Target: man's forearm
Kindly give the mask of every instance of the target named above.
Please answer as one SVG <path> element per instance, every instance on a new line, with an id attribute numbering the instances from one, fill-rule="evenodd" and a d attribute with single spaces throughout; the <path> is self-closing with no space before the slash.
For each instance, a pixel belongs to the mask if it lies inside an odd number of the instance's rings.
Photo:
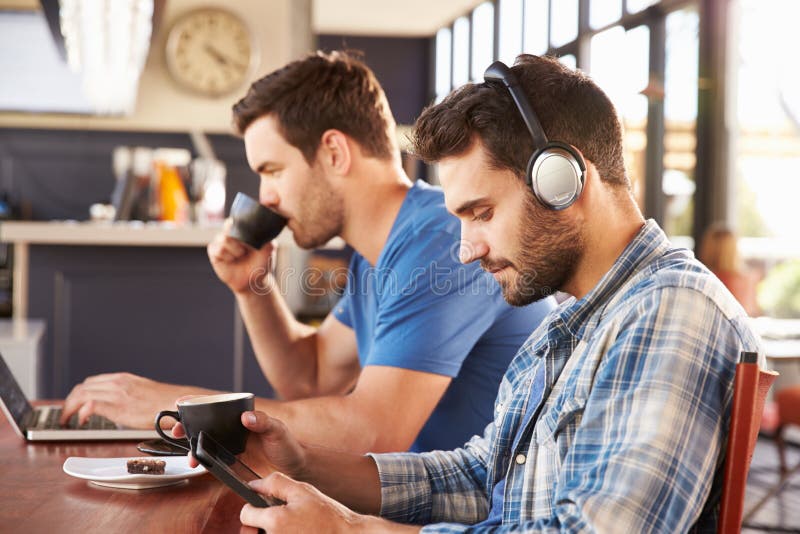
<path id="1" fill-rule="evenodd" d="M 256 409 L 280 420 L 288 427 L 292 435 L 303 443 L 355 453 L 378 452 L 387 452 L 407 449 L 414 437 L 393 443 L 380 443 L 383 432 L 379 421 L 375 421 L 364 409 L 363 405 L 346 396 L 327 396 L 286 402 L 260 398 L 256 398 Z M 402 432 L 395 428 L 393 432 L 394 437 L 403 438 Z"/>
<path id="2" fill-rule="evenodd" d="M 278 393 L 284 398 L 295 398 L 302 395 L 303 390 L 311 391 L 316 383 L 316 360 L 315 329 L 296 320 L 279 293 L 277 285 L 272 275 L 265 275 L 262 280 L 260 291 L 249 290 L 243 293 L 235 294 L 237 302 L 257 359 L 262 370 Z"/>
<path id="3" fill-rule="evenodd" d="M 361 513 L 375 515 L 380 514 L 381 500 L 381 487 L 377 467 L 373 459 L 369 457 L 306 444 L 306 469 L 297 475 L 297 479 L 310 483 L 326 494 L 350 508 Z"/>

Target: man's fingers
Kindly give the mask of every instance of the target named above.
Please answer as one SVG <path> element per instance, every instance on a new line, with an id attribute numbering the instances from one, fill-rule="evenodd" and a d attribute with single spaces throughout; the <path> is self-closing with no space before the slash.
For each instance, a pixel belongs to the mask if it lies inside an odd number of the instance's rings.
<path id="1" fill-rule="evenodd" d="M 90 384 L 94 383 L 105 382 L 113 379 L 118 375 L 115 373 L 107 373 L 95 375 L 88 377 L 84 380 L 84 383 Z"/>
<path id="2" fill-rule="evenodd" d="M 297 494 L 304 491 L 304 484 L 296 481 L 284 474 L 279 472 L 273 472 L 265 478 L 249 482 L 251 487 L 261 494 L 277 498 L 289 504 Z"/>
<path id="3" fill-rule="evenodd" d="M 242 509 L 240 513 L 240 520 L 243 525 L 261 528 L 268 533 L 275 532 L 279 532 L 275 520 L 275 516 L 276 512 L 275 507 L 261 508 L 255 507 L 247 503 Z"/>
<path id="4" fill-rule="evenodd" d="M 82 405 L 78 412 L 78 426 L 85 424 L 89 418 L 95 411 L 95 403 L 93 400 L 89 400 L 89 401 Z"/>
<path id="5" fill-rule="evenodd" d="M 172 434 L 174 438 L 180 439 L 186 437 L 186 434 L 185 429 L 182 424 L 183 423 L 177 422 L 172 428 Z"/>
<path id="6" fill-rule="evenodd" d="M 78 411 L 84 402 L 83 389 L 81 385 L 78 385 L 71 391 L 64 404 L 60 419 L 60 424 L 64 425 L 76 411 Z"/>
<path id="7" fill-rule="evenodd" d="M 213 254 L 212 259 L 218 262 L 232 263 L 237 259 L 227 251 L 223 249 L 219 249 Z"/>
<path id="8" fill-rule="evenodd" d="M 247 429 L 257 433 L 264 433 L 273 432 L 281 428 L 279 425 L 279 421 L 260 411 L 248 411 L 242 413 L 241 418 L 242 423 Z"/>

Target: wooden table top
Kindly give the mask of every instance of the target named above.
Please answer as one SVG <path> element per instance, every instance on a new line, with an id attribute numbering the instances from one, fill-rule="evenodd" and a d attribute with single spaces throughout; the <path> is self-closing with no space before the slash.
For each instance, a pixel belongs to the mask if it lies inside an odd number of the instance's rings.
<path id="1" fill-rule="evenodd" d="M 241 498 L 209 474 L 194 477 L 179 485 L 141 490 L 116 489 L 96 486 L 87 481 L 67 475 L 62 469 L 64 461 L 71 456 L 96 457 L 120 457 L 143 456 L 135 447 L 137 442 L 52 442 L 28 443 L 15 434 L 5 417 L 0 416 L 0 532 L 54 533 L 131 532 L 210 533 L 240 532 L 239 513 L 244 503 Z"/>

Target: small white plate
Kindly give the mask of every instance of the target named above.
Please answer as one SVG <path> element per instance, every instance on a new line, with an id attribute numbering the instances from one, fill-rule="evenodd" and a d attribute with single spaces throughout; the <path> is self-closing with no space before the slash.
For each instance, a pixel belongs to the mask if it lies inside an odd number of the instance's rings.
<path id="1" fill-rule="evenodd" d="M 188 478 L 200 475 L 207 471 L 203 466 L 189 467 L 187 456 L 177 456 L 175 457 L 157 457 L 166 462 L 164 475 L 133 474 L 127 473 L 127 461 L 132 458 L 106 458 L 68 457 L 63 466 L 64 472 L 74 477 L 88 480 L 96 485 L 127 489 L 142 489 L 173 485 L 182 483 Z"/>

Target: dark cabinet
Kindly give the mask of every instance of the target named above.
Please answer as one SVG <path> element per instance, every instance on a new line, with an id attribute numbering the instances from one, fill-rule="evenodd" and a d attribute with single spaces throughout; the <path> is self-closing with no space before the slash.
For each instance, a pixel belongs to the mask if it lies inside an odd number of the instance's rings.
<path id="1" fill-rule="evenodd" d="M 234 297 L 214 274 L 203 247 L 78 246 L 30 245 L 28 317 L 45 319 L 47 323 L 41 390 L 44 397 L 61 398 L 88 375 L 107 372 L 128 371 L 161 381 L 194 385 L 223 390 L 245 390 L 270 397 L 271 389 L 258 368 L 245 330 L 236 311 Z"/>

